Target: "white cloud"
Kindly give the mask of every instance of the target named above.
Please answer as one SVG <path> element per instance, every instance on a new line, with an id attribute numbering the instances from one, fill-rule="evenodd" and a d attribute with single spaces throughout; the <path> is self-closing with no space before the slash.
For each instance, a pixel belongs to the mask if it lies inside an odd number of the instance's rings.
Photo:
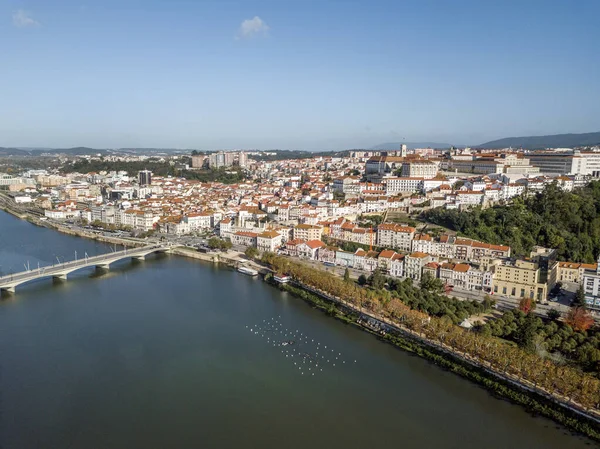
<path id="1" fill-rule="evenodd" d="M 266 35 L 269 29 L 268 25 L 267 25 L 260 17 L 256 16 L 251 19 L 247 19 L 242 22 L 238 31 L 237 38 L 242 38 L 246 39 L 251 38 L 258 35 Z"/>
<path id="2" fill-rule="evenodd" d="M 16 27 L 24 27 L 37 26 L 41 24 L 31 17 L 30 13 L 21 9 L 14 12 L 12 17 L 13 23 Z"/>

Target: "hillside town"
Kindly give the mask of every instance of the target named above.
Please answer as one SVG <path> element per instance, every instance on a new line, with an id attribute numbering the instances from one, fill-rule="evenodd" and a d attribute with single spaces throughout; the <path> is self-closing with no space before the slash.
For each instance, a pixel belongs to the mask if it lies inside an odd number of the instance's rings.
<path id="1" fill-rule="evenodd" d="M 439 227 L 431 226 L 418 218 L 422 212 L 434 208 L 465 210 L 509 202 L 516 197 L 532 194 L 552 183 L 569 192 L 600 176 L 600 148 L 562 149 L 539 151 L 454 149 L 439 151 L 427 148 L 410 150 L 403 145 L 395 151 L 347 151 L 342 154 L 299 159 L 270 160 L 259 152 L 217 152 L 184 156 L 162 156 L 161 161 L 184 174 L 158 175 L 150 170 L 79 172 L 39 169 L 0 175 L 0 187 L 6 190 L 16 204 L 43 210 L 44 219 L 82 223 L 109 231 L 125 231 L 141 237 L 216 236 L 237 248 L 255 247 L 259 252 L 269 251 L 371 274 L 378 270 L 389 276 L 419 281 L 426 276 L 441 279 L 447 291 L 463 291 L 516 299 L 527 298 L 544 303 L 555 296 L 556 286 L 572 284 L 584 287 L 588 308 L 600 310 L 600 268 L 595 264 L 558 260 L 555 249 L 535 247 L 527 257 L 513 257 L 509 246 L 473 240 Z M 205 182 L 186 175 L 207 170 L 236 170 L 244 175 L 242 181 L 233 183 L 215 181 Z M 118 155 L 100 156 L 77 156 L 87 161 L 136 162 L 150 161 L 147 156 Z M 63 165 L 74 163 L 67 158 Z"/>

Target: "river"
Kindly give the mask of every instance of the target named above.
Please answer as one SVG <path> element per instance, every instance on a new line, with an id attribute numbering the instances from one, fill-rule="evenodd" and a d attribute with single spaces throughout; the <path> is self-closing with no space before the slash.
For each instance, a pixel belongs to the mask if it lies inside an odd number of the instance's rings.
<path id="1" fill-rule="evenodd" d="M 327 317 L 298 299 L 235 271 L 175 256 L 156 255 L 143 262 L 118 262 L 108 273 L 88 269 L 72 274 L 67 282 L 37 281 L 18 288 L 15 295 L 4 296 L 0 304 L 0 448 L 99 448 L 308 448 L 367 448 L 381 446 L 412 448 L 509 448 L 578 449 L 596 444 L 573 434 L 545 419 L 533 417 L 517 406 L 490 396 L 485 390 L 422 359 L 396 349 L 359 330 Z M 4 274 L 21 270 L 28 260 L 31 268 L 59 260 L 111 251 L 109 246 L 39 228 L 0 211 L 0 268 Z"/>

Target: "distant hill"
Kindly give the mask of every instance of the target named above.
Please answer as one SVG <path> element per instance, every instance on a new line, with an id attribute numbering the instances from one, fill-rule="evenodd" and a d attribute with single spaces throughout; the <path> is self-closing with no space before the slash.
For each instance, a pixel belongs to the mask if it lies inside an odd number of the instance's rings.
<path id="1" fill-rule="evenodd" d="M 109 151 L 105 149 L 97 149 L 86 147 L 73 147 L 75 148 L 62 149 L 46 150 L 42 150 L 42 152 L 56 154 L 62 153 L 76 155 L 86 155 L 105 154 Z"/>
<path id="2" fill-rule="evenodd" d="M 509 148 L 507 147 L 530 149 L 559 148 L 567 148 L 598 145 L 600 144 L 600 132 L 592 133 L 570 134 L 563 134 L 540 136 L 512 137 L 487 142 L 477 146 L 476 148 Z"/>
<path id="3" fill-rule="evenodd" d="M 408 149 L 423 148 L 446 149 L 452 146 L 456 148 L 464 148 L 464 145 L 453 145 L 448 143 L 430 142 L 391 142 L 389 143 L 383 143 L 370 148 L 372 150 L 399 150 L 402 144 L 406 144 Z"/>
<path id="4" fill-rule="evenodd" d="M 26 156 L 31 154 L 30 151 L 24 150 L 23 149 L 11 148 L 0 147 L 0 156 Z"/>

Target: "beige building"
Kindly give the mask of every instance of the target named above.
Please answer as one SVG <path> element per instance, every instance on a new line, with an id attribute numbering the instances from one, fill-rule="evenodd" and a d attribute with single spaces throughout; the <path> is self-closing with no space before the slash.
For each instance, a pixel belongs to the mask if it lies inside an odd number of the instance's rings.
<path id="1" fill-rule="evenodd" d="M 585 274 L 586 270 L 594 271 L 595 272 L 597 268 L 597 264 L 574 263 L 572 262 L 558 262 L 556 281 L 561 282 L 582 283 L 584 274 Z"/>
<path id="2" fill-rule="evenodd" d="M 421 177 L 425 179 L 430 179 L 436 177 L 438 170 L 438 166 L 435 162 L 426 160 L 416 160 L 403 163 L 401 171 L 402 177 L 408 177 L 410 178 Z"/>
<path id="3" fill-rule="evenodd" d="M 191 159 L 192 159 L 192 167 L 195 168 L 202 168 L 204 164 L 207 157 L 203 155 L 193 155 Z"/>
<path id="4" fill-rule="evenodd" d="M 410 252 L 413 238 L 415 234 L 416 230 L 414 227 L 406 226 L 402 226 L 392 223 L 385 223 L 378 226 L 377 231 L 377 245 L 388 248 L 392 248 Z"/>
<path id="5" fill-rule="evenodd" d="M 294 236 L 293 234 L 294 239 L 299 239 L 307 241 L 312 240 L 320 240 L 322 235 L 322 227 L 317 225 L 299 224 L 294 229 Z"/>
<path id="6" fill-rule="evenodd" d="M 493 292 L 497 294 L 519 299 L 520 298 L 526 297 L 540 301 L 545 300 L 548 294 L 548 287 L 547 283 L 539 283 L 541 270 L 537 262 L 526 260 L 517 260 L 515 261 L 505 261 L 503 264 L 496 266 Z"/>

